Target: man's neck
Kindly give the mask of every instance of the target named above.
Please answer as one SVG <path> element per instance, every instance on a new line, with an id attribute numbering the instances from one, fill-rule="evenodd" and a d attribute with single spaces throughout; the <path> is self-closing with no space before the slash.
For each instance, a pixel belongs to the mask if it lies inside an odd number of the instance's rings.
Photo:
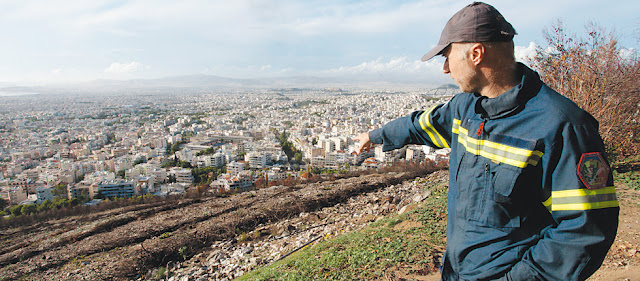
<path id="1" fill-rule="evenodd" d="M 508 71 L 499 71 L 488 69 L 485 73 L 488 83 L 478 92 L 483 96 L 490 98 L 495 98 L 499 96 L 503 93 L 511 89 L 520 83 L 520 79 L 521 75 L 516 66 L 512 68 L 501 68 Z"/>

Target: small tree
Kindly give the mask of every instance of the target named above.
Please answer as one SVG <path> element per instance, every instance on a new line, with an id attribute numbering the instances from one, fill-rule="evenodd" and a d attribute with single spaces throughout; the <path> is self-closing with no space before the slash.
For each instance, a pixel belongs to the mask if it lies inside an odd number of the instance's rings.
<path id="1" fill-rule="evenodd" d="M 45 212 L 51 209 L 52 207 L 52 202 L 49 200 L 45 200 L 45 201 L 37 206 L 37 211 L 38 213 Z"/>
<path id="2" fill-rule="evenodd" d="M 52 195 L 58 197 L 67 198 L 68 191 L 67 188 L 67 184 L 62 183 L 53 187 L 52 192 L 51 190 Z"/>
<path id="3" fill-rule="evenodd" d="M 550 29 L 545 30 L 545 37 L 549 46 L 548 50 L 538 46 L 535 56 L 531 61 L 533 67 L 540 73 L 542 80 L 552 88 L 571 99 L 579 106 L 597 119 L 600 125 L 600 133 L 604 141 L 611 160 L 619 160 L 627 156 L 636 155 L 640 152 L 640 63 L 636 53 L 623 52 L 620 47 L 614 34 L 605 30 L 593 23 L 589 23 L 586 28 L 587 34 L 585 39 L 566 32 L 561 21 L 557 21 Z"/>
<path id="4" fill-rule="evenodd" d="M 21 211 L 22 205 L 17 205 L 12 207 L 11 206 L 8 210 L 10 214 L 14 216 L 18 216 L 22 214 Z"/>
<path id="5" fill-rule="evenodd" d="M 0 198 L 0 210 L 4 210 L 9 204 L 5 199 Z"/>
<path id="6" fill-rule="evenodd" d="M 34 204 L 29 204 L 27 205 L 22 205 L 21 212 L 24 215 L 30 215 L 36 213 L 37 209 L 36 205 Z"/>

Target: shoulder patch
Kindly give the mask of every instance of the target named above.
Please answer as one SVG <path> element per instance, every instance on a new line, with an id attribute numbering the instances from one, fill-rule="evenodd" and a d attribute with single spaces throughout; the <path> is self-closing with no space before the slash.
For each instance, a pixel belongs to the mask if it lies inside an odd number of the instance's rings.
<path id="1" fill-rule="evenodd" d="M 585 186 L 589 189 L 597 189 L 602 188 L 606 186 L 607 180 L 610 170 L 610 169 L 600 152 L 583 153 L 578 164 L 577 172 L 580 179 Z"/>

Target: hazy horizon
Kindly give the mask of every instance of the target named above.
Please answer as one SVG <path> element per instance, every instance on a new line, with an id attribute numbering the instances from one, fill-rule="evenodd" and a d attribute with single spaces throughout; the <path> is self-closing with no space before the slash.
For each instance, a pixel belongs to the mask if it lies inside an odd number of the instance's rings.
<path id="1" fill-rule="evenodd" d="M 192 0 L 178 2 L 141 0 L 127 1 L 104 0 L 90 1 L 73 0 L 60 2 L 28 0 L 0 3 L 0 28 L 5 36 L 0 51 L 0 85 L 9 86 L 83 83 L 104 79 L 122 81 L 196 75 L 212 75 L 237 79 L 262 79 L 294 76 L 395 81 L 433 85 L 451 83 L 450 78 L 441 71 L 443 61 L 440 57 L 427 62 L 420 62 L 422 55 L 435 45 L 448 18 L 471 1 L 439 1 L 433 0 L 396 2 L 392 1 L 332 1 L 312 2 L 291 0 L 281 1 L 214 1 Z M 587 22 L 592 21 L 609 30 L 615 29 L 622 48 L 637 50 L 640 19 L 635 12 L 635 3 L 628 0 L 603 4 L 599 1 L 545 1 L 514 3 L 506 0 L 490 1 L 513 25 L 519 34 L 514 38 L 517 58 L 522 62 L 535 51 L 535 46 L 545 46 L 542 29 L 561 19 L 569 31 L 581 35 Z"/>

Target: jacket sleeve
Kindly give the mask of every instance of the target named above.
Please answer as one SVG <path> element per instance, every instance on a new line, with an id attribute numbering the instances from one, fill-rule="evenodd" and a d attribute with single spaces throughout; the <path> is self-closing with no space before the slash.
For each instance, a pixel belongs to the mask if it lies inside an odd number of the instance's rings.
<path id="1" fill-rule="evenodd" d="M 619 209 L 612 177 L 606 158 L 602 141 L 598 133 L 596 120 L 593 123 L 579 126 L 567 125 L 562 129 L 561 137 L 546 150 L 542 159 L 544 199 L 543 204 L 551 213 L 555 223 L 541 231 L 541 239 L 525 253 L 522 260 L 518 262 L 506 276 L 508 280 L 585 280 L 599 268 L 614 240 L 617 230 Z"/>
<path id="2" fill-rule="evenodd" d="M 401 148 L 408 144 L 413 144 L 428 145 L 437 148 L 449 148 L 451 144 L 452 115 L 451 110 L 451 104 L 453 100 L 447 103 L 436 105 L 425 111 L 416 111 L 407 116 L 393 120 L 386 124 L 381 128 L 369 132 L 370 141 L 375 144 L 383 144 L 383 151 L 388 151 Z"/>

